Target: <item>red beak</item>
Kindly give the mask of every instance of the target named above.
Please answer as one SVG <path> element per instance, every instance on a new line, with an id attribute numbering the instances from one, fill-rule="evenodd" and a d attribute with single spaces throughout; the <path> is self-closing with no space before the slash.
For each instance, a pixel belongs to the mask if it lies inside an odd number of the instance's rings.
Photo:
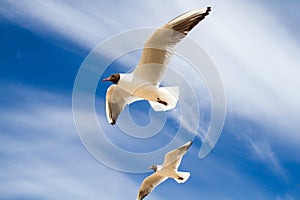
<path id="1" fill-rule="evenodd" d="M 102 81 L 102 82 L 109 81 L 110 81 L 110 78 L 104 78 Z"/>

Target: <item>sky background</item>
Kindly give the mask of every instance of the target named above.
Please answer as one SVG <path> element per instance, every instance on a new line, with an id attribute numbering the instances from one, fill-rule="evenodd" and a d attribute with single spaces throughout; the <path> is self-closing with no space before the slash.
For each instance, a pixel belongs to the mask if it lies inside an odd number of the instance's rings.
<path id="1" fill-rule="evenodd" d="M 168 180 L 155 189 L 146 199 L 244 199 L 260 199 L 295 200 L 300 198 L 300 126 L 299 122 L 300 108 L 300 36 L 300 18 L 298 1 L 256 1 L 232 0 L 220 2 L 188 0 L 144 1 L 73 1 L 67 0 L 59 1 L 45 0 L 13 1 L 0 0 L 0 144 L 0 199 L 131 199 L 135 199 L 141 182 L 151 173 L 126 173 L 114 170 L 104 165 L 89 154 L 80 140 L 73 120 L 72 107 L 72 92 L 76 75 L 83 61 L 95 46 L 112 36 L 121 32 L 137 28 L 158 27 L 186 11 L 207 6 L 212 6 L 211 14 L 188 35 L 204 49 L 215 64 L 223 81 L 226 97 L 226 118 L 221 137 L 212 152 L 203 159 L 198 159 L 198 152 L 201 145 L 201 135 L 195 138 L 195 142 L 184 158 L 180 169 L 191 172 L 191 177 L 186 183 L 180 185 L 172 180 Z M 135 152 L 147 152 L 163 146 L 174 137 L 174 125 L 176 110 L 168 112 L 168 120 L 163 130 L 157 137 L 144 140 L 127 137 L 116 127 L 107 126 L 103 104 L 108 83 L 99 83 L 96 95 L 96 107 L 98 119 L 108 133 L 108 137 L 119 147 Z M 113 72 L 126 72 L 137 64 L 139 52 L 112 64 L 102 76 L 107 76 Z M 150 123 L 146 113 L 138 112 L 149 104 L 143 102 L 138 102 L 131 106 L 132 113 L 140 116 L 135 123 L 144 126 Z M 201 128 L 206 128 L 210 109 L 203 103 Z M 170 65 L 181 64 L 175 58 Z M 210 98 L 202 94 L 204 103 Z M 130 162 L 123 158 L 116 158 L 122 162 Z M 106 57 L 108 52 L 103 52 L 101 56 Z M 113 152 L 110 156 L 115 160 Z"/>

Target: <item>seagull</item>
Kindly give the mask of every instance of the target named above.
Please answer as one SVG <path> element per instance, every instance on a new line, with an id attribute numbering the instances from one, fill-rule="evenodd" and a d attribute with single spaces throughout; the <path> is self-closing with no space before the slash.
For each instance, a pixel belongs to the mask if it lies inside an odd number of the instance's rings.
<path id="1" fill-rule="evenodd" d="M 190 141 L 185 144 L 177 149 L 171 151 L 166 154 L 162 165 L 154 165 L 149 168 L 155 171 L 154 172 L 154 173 L 146 178 L 144 180 L 142 183 L 138 193 L 137 200 L 141 200 L 145 197 L 157 186 L 164 181 L 169 178 L 173 178 L 176 182 L 181 183 L 185 183 L 190 176 L 190 172 L 179 172 L 177 171 L 183 157 L 189 148 L 192 144 L 192 141 Z"/>
<path id="2" fill-rule="evenodd" d="M 173 19 L 155 31 L 147 40 L 144 45 L 142 55 L 138 64 L 132 73 L 119 73 L 113 74 L 109 77 L 102 80 L 105 81 L 110 81 L 114 84 L 107 89 L 106 98 L 106 115 L 108 120 L 111 125 L 114 125 L 119 115 L 126 105 L 139 100 L 148 100 L 152 108 L 156 111 L 164 111 L 172 109 L 176 106 L 179 96 L 179 91 L 178 87 L 159 87 L 167 68 L 168 63 L 172 56 L 175 49 L 176 44 L 180 42 L 196 25 L 208 15 L 211 10 L 210 6 L 205 8 L 199 9 L 187 12 Z"/>

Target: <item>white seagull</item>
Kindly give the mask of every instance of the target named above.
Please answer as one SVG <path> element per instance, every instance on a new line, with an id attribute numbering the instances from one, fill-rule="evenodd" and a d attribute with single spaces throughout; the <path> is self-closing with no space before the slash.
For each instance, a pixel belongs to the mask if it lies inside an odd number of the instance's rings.
<path id="1" fill-rule="evenodd" d="M 157 186 L 164 181 L 169 178 L 172 178 L 179 183 L 183 183 L 190 177 L 190 173 L 188 172 L 179 172 L 177 171 L 183 157 L 189 148 L 192 144 L 192 141 L 190 141 L 185 144 L 177 149 L 174 150 L 169 152 L 165 155 L 164 161 L 162 165 L 154 165 L 149 168 L 153 170 L 156 172 L 144 179 L 138 193 L 137 200 L 141 200 L 146 196 Z"/>
<path id="2" fill-rule="evenodd" d="M 174 108 L 177 103 L 179 95 L 178 87 L 159 87 L 166 70 L 169 61 L 174 51 L 175 46 L 179 42 L 202 20 L 208 15 L 211 10 L 210 6 L 205 8 L 199 9 L 188 12 L 177 17 L 164 25 L 153 33 L 147 40 L 144 46 L 140 61 L 133 72 L 124 74 L 120 73 L 114 74 L 107 78 L 103 79 L 103 81 L 110 81 L 116 84 L 110 86 L 107 91 L 106 98 L 106 115 L 110 124 L 115 125 L 117 118 L 126 105 L 138 100 L 148 100 L 152 108 L 156 111 L 165 111 Z"/>

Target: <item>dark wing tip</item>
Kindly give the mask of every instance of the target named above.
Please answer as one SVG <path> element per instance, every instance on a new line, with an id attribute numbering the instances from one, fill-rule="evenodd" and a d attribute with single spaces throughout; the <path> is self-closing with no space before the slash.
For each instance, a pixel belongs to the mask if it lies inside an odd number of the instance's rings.
<path id="1" fill-rule="evenodd" d="M 187 142 L 178 148 L 177 150 L 181 150 L 185 152 L 185 154 L 193 143 L 193 141 L 189 141 Z"/>
<path id="2" fill-rule="evenodd" d="M 114 125 L 116 124 L 116 120 L 114 119 L 113 118 L 111 123 L 109 124 Z"/>
<path id="3" fill-rule="evenodd" d="M 169 29 L 170 28 L 174 30 L 182 33 L 186 35 L 190 31 L 201 21 L 208 15 L 211 10 L 211 7 L 206 7 L 206 11 L 204 12 L 202 8 L 201 11 L 201 12 L 197 12 L 190 15 L 185 18 L 181 19 L 183 20 L 175 21 L 175 20 L 183 16 L 192 12 L 194 11 L 192 11 L 185 13 L 175 18 L 166 24 L 170 25 Z M 198 10 L 200 11 L 200 9 Z M 172 23 L 173 22 L 175 23 Z"/>
<path id="4" fill-rule="evenodd" d="M 138 200 L 141 200 L 145 198 L 150 192 L 148 191 L 140 191 L 138 196 Z"/>
<path id="5" fill-rule="evenodd" d="M 204 17 L 208 15 L 211 10 L 211 7 L 209 5 L 207 8 L 206 6 L 206 10 L 205 13 L 201 14 L 203 17 L 201 20 L 205 18 Z"/>
<path id="6" fill-rule="evenodd" d="M 193 141 L 189 141 L 182 146 L 184 148 L 185 148 L 186 151 L 188 151 L 188 150 L 191 146 L 193 143 Z"/>
<path id="7" fill-rule="evenodd" d="M 187 150 L 190 148 L 193 143 L 193 141 L 189 141 L 189 143 L 187 147 Z"/>

